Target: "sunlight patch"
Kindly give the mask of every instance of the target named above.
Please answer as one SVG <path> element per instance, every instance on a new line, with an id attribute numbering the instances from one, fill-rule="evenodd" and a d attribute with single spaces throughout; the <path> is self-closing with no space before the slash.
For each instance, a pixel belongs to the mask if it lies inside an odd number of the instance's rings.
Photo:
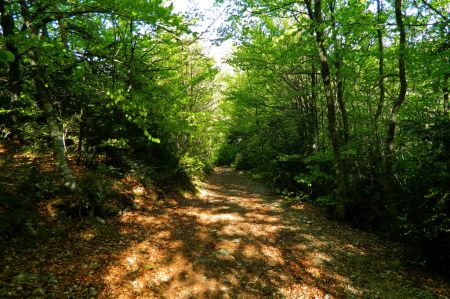
<path id="1" fill-rule="evenodd" d="M 209 195 L 209 191 L 205 189 L 201 189 L 200 191 L 200 195 L 201 197 L 205 197 Z"/>
<path id="2" fill-rule="evenodd" d="M 145 189 L 141 186 L 135 186 L 135 188 L 134 186 L 132 190 L 133 194 L 140 196 L 138 195 L 143 195 L 145 193 Z"/>
<path id="3" fill-rule="evenodd" d="M 266 245 L 262 245 L 261 248 L 262 253 L 266 258 L 266 263 L 271 266 L 274 266 L 278 264 L 284 264 L 284 260 L 282 254 L 278 248 L 271 246 Z"/>
<path id="4" fill-rule="evenodd" d="M 188 215 L 194 216 L 198 217 L 201 221 L 208 223 L 220 222 L 221 221 L 241 221 L 244 219 L 235 213 L 231 214 L 221 214 L 213 215 L 205 213 L 191 212 L 188 213 Z"/>
<path id="5" fill-rule="evenodd" d="M 134 280 L 131 284 L 134 291 L 140 291 L 144 288 L 144 284 L 138 280 Z"/>
<path id="6" fill-rule="evenodd" d="M 255 246 L 251 244 L 246 244 L 243 249 L 242 253 L 245 257 L 250 258 L 260 257 L 260 255 L 256 247 L 257 246 Z"/>
<path id="7" fill-rule="evenodd" d="M 128 265 L 132 266 L 136 264 L 137 259 L 136 256 L 132 256 L 127 258 Z"/>
<path id="8" fill-rule="evenodd" d="M 93 240 L 96 236 L 96 234 L 94 232 L 90 231 L 85 231 L 80 233 L 80 238 L 87 241 Z"/>

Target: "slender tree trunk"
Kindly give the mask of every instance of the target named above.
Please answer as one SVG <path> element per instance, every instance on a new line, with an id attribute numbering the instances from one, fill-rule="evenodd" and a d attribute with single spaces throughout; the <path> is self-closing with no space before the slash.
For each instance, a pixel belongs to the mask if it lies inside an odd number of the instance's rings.
<path id="1" fill-rule="evenodd" d="M 304 107 L 301 95 L 296 96 L 296 108 L 298 116 L 298 131 L 301 138 L 302 141 L 303 139 L 302 146 L 302 150 L 301 148 L 302 153 L 305 153 L 310 147 L 310 142 L 308 136 L 309 131 L 307 118 L 305 116 L 305 107 Z M 305 145 L 306 142 L 306 147 Z"/>
<path id="2" fill-rule="evenodd" d="M 398 115 L 401 107 L 406 98 L 407 87 L 406 74 L 406 34 L 401 8 L 402 10 L 402 0 L 395 0 L 395 19 L 400 33 L 399 44 L 398 64 L 399 72 L 399 78 L 400 88 L 398 96 L 394 103 L 389 115 L 388 124 L 384 153 L 384 192 L 389 193 L 391 188 L 390 188 L 392 176 L 393 156 L 394 141 Z"/>
<path id="3" fill-rule="evenodd" d="M 337 36 L 336 19 L 335 14 L 335 10 L 336 0 L 334 3 L 330 3 L 329 6 L 331 14 L 331 18 L 333 29 L 332 37 L 335 48 L 335 58 L 334 65 L 336 69 L 335 79 L 336 81 L 336 92 L 337 100 L 342 119 L 344 134 L 344 145 L 348 145 L 349 139 L 349 126 L 348 115 L 344 99 L 344 85 L 342 75 L 342 61 L 343 57 L 341 51 L 341 46 Z"/>
<path id="4" fill-rule="evenodd" d="M 331 75 L 326 48 L 324 42 L 324 31 L 323 29 L 321 0 L 314 0 L 314 12 L 312 8 L 311 0 L 305 0 L 309 16 L 314 23 L 314 28 L 321 66 L 321 72 L 327 105 L 328 128 L 333 150 L 334 160 L 334 165 L 337 184 L 336 193 L 336 201 L 335 214 L 338 218 L 343 219 L 345 215 L 346 194 L 345 177 L 339 142 L 336 127 L 336 112 L 331 81 Z"/>
<path id="5" fill-rule="evenodd" d="M 443 110 L 445 115 L 448 115 L 449 113 L 449 86 L 448 88 L 450 73 L 446 73 L 444 77 L 443 88 Z"/>
<path id="6" fill-rule="evenodd" d="M 44 111 L 47 121 L 48 127 L 49 127 L 52 144 L 53 153 L 57 167 L 63 178 L 64 185 L 74 192 L 79 192 L 81 191 L 71 170 L 67 162 L 65 154 L 63 137 L 63 133 L 54 108 L 50 101 L 50 96 L 43 80 L 44 74 L 39 67 L 36 55 L 32 50 L 30 53 L 30 60 L 32 68 L 32 76 L 37 92 L 38 101 Z"/>
<path id="7" fill-rule="evenodd" d="M 128 68 L 127 73 L 128 71 L 127 87 L 127 91 L 129 98 L 130 100 L 131 98 L 131 93 L 133 86 L 134 75 L 133 70 L 133 65 L 135 57 L 134 58 L 135 54 L 136 43 L 137 43 L 133 38 L 134 26 L 134 22 L 132 18 L 130 21 L 129 29 L 130 39 L 130 57 L 128 63 Z"/>
<path id="8" fill-rule="evenodd" d="M 84 91 L 82 92 L 83 98 L 80 102 L 80 108 L 79 129 L 79 135 L 77 151 L 77 163 L 81 163 L 82 159 L 83 149 L 83 142 L 85 137 L 86 125 L 86 112 L 87 106 L 85 101 L 84 98 L 88 97 L 84 97 L 85 93 Z M 83 85 L 86 85 L 87 72 L 88 64 L 86 63 L 84 64 Z"/>
<path id="9" fill-rule="evenodd" d="M 265 143 L 262 129 L 260 123 L 258 110 L 258 106 L 256 106 L 255 109 L 256 122 L 260 136 L 261 141 L 260 145 L 260 149 L 261 153 L 260 154 L 262 158 L 262 162 L 264 165 L 265 161 Z"/>
<path id="10" fill-rule="evenodd" d="M 316 69 L 313 63 L 312 67 L 311 80 L 311 87 L 312 89 L 311 94 L 313 109 L 313 115 L 314 121 L 313 119 L 315 132 L 314 136 L 315 135 L 316 136 L 315 140 L 316 146 L 316 150 L 319 146 L 320 141 L 319 138 L 320 138 L 319 123 L 318 109 L 317 104 L 318 106 L 317 99 L 317 89 L 316 91 L 317 86 Z"/>
<path id="11" fill-rule="evenodd" d="M 85 109 L 84 104 L 81 104 L 80 111 L 79 133 L 79 137 L 77 149 L 77 164 L 81 162 L 82 160 L 82 154 L 83 146 L 84 134 L 85 114 Z"/>
<path id="12" fill-rule="evenodd" d="M 47 123 L 49 128 L 52 145 L 53 153 L 58 170 L 62 176 L 64 186 L 73 192 L 80 193 L 81 191 L 66 159 L 64 145 L 62 127 L 58 120 L 56 112 L 52 104 L 51 105 L 50 95 L 45 80 L 45 73 L 40 66 L 38 56 L 34 49 L 28 51 L 28 55 L 30 60 L 32 78 L 35 85 L 37 99 L 46 117 Z M 31 30 L 31 39 L 38 39 L 39 35 L 39 29 L 32 22 L 28 9 L 25 2 L 21 0 L 22 15 L 28 28 Z"/>
<path id="13" fill-rule="evenodd" d="M 342 64 L 342 60 L 341 54 L 337 53 L 336 62 L 335 60 L 336 74 L 336 80 L 337 96 L 337 100 L 341 114 L 343 123 L 344 135 L 344 145 L 348 145 L 349 139 L 349 124 L 348 115 L 344 99 L 344 87 L 341 69 Z"/>
<path id="14" fill-rule="evenodd" d="M 378 73 L 379 77 L 378 79 L 379 95 L 379 99 L 376 112 L 374 117 L 374 121 L 376 142 L 376 149 L 378 157 L 381 157 L 381 149 L 382 147 L 381 142 L 381 138 L 379 128 L 379 123 L 381 114 L 384 106 L 385 100 L 385 95 L 384 72 L 384 52 L 383 35 L 380 22 L 381 22 L 381 17 L 382 11 L 381 0 L 377 0 L 377 17 L 378 21 L 377 28 L 378 53 Z"/>
<path id="15" fill-rule="evenodd" d="M 111 77 L 112 83 L 112 88 L 115 92 L 117 77 L 117 71 L 116 58 L 118 54 L 117 43 L 118 43 L 118 39 L 116 31 L 116 29 L 118 26 L 118 25 L 114 16 L 114 14 L 112 14 L 111 17 L 113 27 L 114 43 L 113 47 L 112 64 L 113 67 L 112 72 L 112 79 Z"/>

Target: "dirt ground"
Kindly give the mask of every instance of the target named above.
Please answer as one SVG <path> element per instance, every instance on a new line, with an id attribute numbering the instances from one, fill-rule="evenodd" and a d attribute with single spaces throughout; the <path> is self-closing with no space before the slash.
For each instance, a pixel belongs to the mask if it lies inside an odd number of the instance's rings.
<path id="1" fill-rule="evenodd" d="M 400 246 L 327 219 L 323 211 L 308 203 L 290 203 L 271 194 L 244 174 L 225 168 L 217 168 L 204 182 L 199 197 L 189 199 L 152 201 L 145 198 L 146 190 L 136 189 L 139 210 L 122 212 L 117 218 L 108 220 L 98 219 L 95 226 L 72 233 L 63 239 L 50 239 L 47 243 L 25 250 L 16 250 L 9 246 L 0 256 L 0 297 L 7 298 L 263 298 L 447 298 L 450 294 L 450 281 L 410 269 L 398 258 L 401 250 Z"/>

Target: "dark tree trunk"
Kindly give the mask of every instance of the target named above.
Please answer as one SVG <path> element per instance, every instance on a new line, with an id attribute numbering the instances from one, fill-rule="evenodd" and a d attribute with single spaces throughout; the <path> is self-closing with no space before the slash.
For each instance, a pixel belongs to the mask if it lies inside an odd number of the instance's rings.
<path id="1" fill-rule="evenodd" d="M 345 176 L 336 126 L 336 112 L 331 81 L 331 75 L 326 48 L 324 42 L 324 32 L 323 28 L 321 0 L 314 0 L 314 12 L 310 0 L 305 0 L 309 16 L 313 23 L 321 67 L 321 72 L 327 105 L 328 128 L 333 150 L 334 160 L 334 165 L 337 184 L 336 193 L 336 201 L 335 214 L 338 218 L 343 219 L 345 215 L 346 195 Z"/>
<path id="2" fill-rule="evenodd" d="M 379 77 L 378 79 L 379 95 L 379 99 L 376 112 L 374 117 L 374 121 L 376 142 L 376 151 L 377 151 L 376 155 L 381 158 L 381 147 L 382 149 L 381 140 L 381 134 L 379 130 L 379 126 L 380 116 L 381 116 L 385 101 L 385 95 L 384 72 L 384 54 L 383 33 L 381 27 L 381 23 L 380 25 L 381 19 L 382 9 L 380 0 L 377 0 L 377 12 L 378 18 L 377 30 L 378 52 L 378 73 Z"/>
<path id="3" fill-rule="evenodd" d="M 341 114 L 343 123 L 344 137 L 344 145 L 348 145 L 349 139 L 349 124 L 348 115 L 344 99 L 344 86 L 343 82 L 341 69 L 342 63 L 341 59 L 342 59 L 341 55 L 337 52 L 336 62 L 335 60 L 336 74 L 336 80 L 337 96 L 337 100 Z"/>
<path id="4" fill-rule="evenodd" d="M 265 163 L 265 143 L 264 138 L 263 131 L 260 124 L 258 109 L 258 106 L 255 107 L 255 112 L 256 122 L 260 136 L 261 141 L 260 146 L 260 154 L 262 158 L 262 163 Z"/>
<path id="5" fill-rule="evenodd" d="M 344 145 L 347 145 L 349 141 L 349 126 L 348 115 L 344 99 L 344 84 L 342 76 L 342 61 L 343 57 L 341 51 L 342 51 L 340 43 L 337 36 L 337 25 L 335 15 L 335 6 L 336 0 L 334 3 L 330 3 L 329 6 L 331 14 L 331 18 L 333 29 L 332 37 L 335 49 L 335 56 L 334 65 L 336 69 L 335 79 L 336 83 L 336 92 L 337 100 L 342 119 L 344 134 Z"/>
<path id="6" fill-rule="evenodd" d="M 313 63 L 311 74 L 311 87 L 312 89 L 311 94 L 313 109 L 313 117 L 314 121 L 315 137 L 316 148 L 320 147 L 319 146 L 320 140 L 319 141 L 320 136 L 319 125 L 319 119 L 317 103 L 317 89 L 316 91 L 317 86 L 316 69 L 314 64 Z"/>
<path id="7" fill-rule="evenodd" d="M 400 88 L 398 96 L 394 103 L 389 115 L 387 132 L 385 144 L 384 157 L 384 192 L 389 193 L 391 189 L 393 158 L 393 152 L 395 133 L 398 115 L 401 107 L 406 98 L 407 87 L 406 74 L 406 34 L 401 8 L 402 10 L 402 0 L 395 0 L 395 17 L 400 36 L 399 41 L 399 51 L 398 58 L 399 78 Z"/>
<path id="8" fill-rule="evenodd" d="M 80 163 L 82 160 L 83 143 L 84 137 L 85 117 L 85 109 L 84 104 L 81 104 L 80 111 L 79 131 L 79 137 L 77 149 L 77 163 Z"/>
<path id="9" fill-rule="evenodd" d="M 443 101 L 444 99 L 443 106 L 444 106 L 443 109 L 445 115 L 448 115 L 449 113 L 449 89 L 448 85 L 450 74 L 448 73 L 446 73 L 444 78 L 443 87 Z"/>

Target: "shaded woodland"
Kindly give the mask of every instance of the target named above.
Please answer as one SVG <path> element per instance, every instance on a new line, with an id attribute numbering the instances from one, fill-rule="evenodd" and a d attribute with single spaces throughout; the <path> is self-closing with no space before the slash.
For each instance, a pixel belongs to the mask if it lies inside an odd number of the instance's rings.
<path id="1" fill-rule="evenodd" d="M 448 1 L 380 1 L 361 2 L 319 1 L 239 1 L 234 8 L 248 18 L 238 18 L 230 24 L 231 32 L 240 32 L 240 41 L 230 62 L 238 70 L 235 76 L 228 79 L 224 104 L 231 118 L 226 143 L 220 150 L 219 162 L 255 172 L 255 176 L 290 198 L 313 200 L 329 208 L 336 218 L 348 221 L 357 227 L 372 230 L 405 241 L 431 256 L 443 258 L 437 264 L 449 259 L 449 202 L 450 132 L 448 90 L 450 46 L 449 37 Z"/>
<path id="2" fill-rule="evenodd" d="M 0 0 L 0 242 L 7 248 L 29 248 L 51 240 L 68 238 L 76 231 L 113 221 L 128 211 L 144 211 L 149 207 L 142 194 L 156 206 L 195 197 L 205 176 L 216 166 L 230 166 L 249 175 L 290 204 L 310 203 L 324 208 L 329 218 L 404 244 L 407 248 L 402 254 L 412 266 L 448 274 L 450 259 L 450 146 L 449 82 L 450 72 L 450 2 L 446 0 L 385 0 L 363 1 L 320 0 L 289 1 L 237 0 L 215 1 L 229 18 L 220 28 L 220 41 L 233 40 L 234 47 L 226 62 L 233 67 L 233 72 L 225 72 L 203 51 L 205 34 L 195 29 L 197 13 L 176 14 L 171 1 L 91 0 Z"/>
<path id="3" fill-rule="evenodd" d="M 218 72 L 210 58 L 204 56 L 194 36 L 188 27 L 189 21 L 171 12 L 173 7 L 158 1 L 1 1 L 2 25 L 2 132 L 5 151 L 16 151 L 21 145 L 28 154 L 52 152 L 59 175 L 56 182 L 49 178 L 46 186 L 37 191 L 59 192 L 63 186 L 67 187 L 63 194 L 74 197 L 70 208 L 77 209 L 83 215 L 102 209 L 103 190 L 98 190 L 96 174 L 119 175 L 131 174 L 150 183 L 154 180 L 167 180 L 171 178 L 188 186 L 192 177 L 199 174 L 212 163 L 214 146 L 220 136 L 214 133 L 217 101 L 213 96 L 216 85 L 215 78 Z M 74 173 L 71 162 L 95 171 L 84 186 Z M 10 192 L 7 181 L 2 186 L 6 195 Z M 30 176 L 38 165 L 31 165 Z M 3 232 L 7 233 L 11 230 L 4 227 Z"/>

